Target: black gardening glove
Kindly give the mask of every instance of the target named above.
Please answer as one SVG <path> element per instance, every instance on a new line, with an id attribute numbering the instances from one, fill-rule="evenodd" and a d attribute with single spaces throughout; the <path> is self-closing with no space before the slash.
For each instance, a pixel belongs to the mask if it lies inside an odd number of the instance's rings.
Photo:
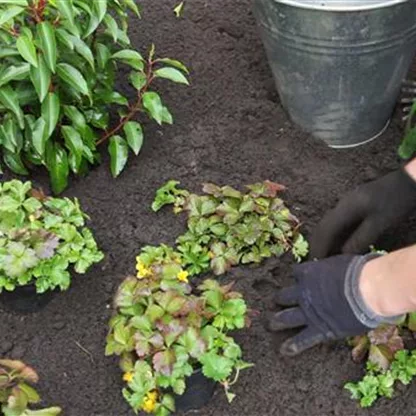
<path id="1" fill-rule="evenodd" d="M 279 290 L 276 297 L 276 303 L 280 306 L 292 306 L 279 312 L 270 314 L 268 320 L 268 327 L 270 331 L 279 331 L 292 328 L 305 327 L 297 335 L 283 343 L 280 350 L 283 355 L 294 356 L 322 342 L 343 339 L 350 336 L 361 335 L 383 323 L 393 323 L 397 322 L 398 317 L 385 318 L 379 316 L 367 307 L 359 291 L 359 279 L 362 269 L 366 262 L 377 255 L 358 256 L 350 255 L 340 255 L 323 260 L 305 263 L 294 267 L 294 277 L 297 283 L 293 286 Z"/>
<path id="2" fill-rule="evenodd" d="M 384 231 L 396 224 L 416 208 L 416 182 L 408 175 L 404 169 L 400 169 L 379 179 L 363 185 L 359 187 L 341 200 L 335 209 L 327 213 L 315 230 L 310 241 L 311 245 L 311 258 L 323 258 L 333 254 L 341 253 L 363 253 L 368 252 L 370 246 L 375 243 Z"/>

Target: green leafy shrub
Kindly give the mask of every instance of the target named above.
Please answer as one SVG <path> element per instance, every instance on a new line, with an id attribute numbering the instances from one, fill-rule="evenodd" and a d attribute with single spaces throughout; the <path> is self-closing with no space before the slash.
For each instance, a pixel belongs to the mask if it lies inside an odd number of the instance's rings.
<path id="1" fill-rule="evenodd" d="M 128 277 L 121 285 L 115 298 L 116 313 L 111 320 L 106 350 L 107 355 L 117 354 L 121 356 L 121 366 L 127 386 L 123 391 L 124 397 L 136 412 L 141 410 L 161 416 L 167 415 L 175 410 L 174 396 L 169 391 L 181 396 L 186 389 L 185 379 L 201 366 L 204 376 L 222 384 L 231 402 L 235 395 L 228 390 L 237 380 L 239 371 L 251 365 L 242 360 L 242 352 L 240 347 L 228 333 L 246 326 L 246 304 L 239 293 L 232 291 L 232 285 L 221 286 L 214 280 L 206 280 L 194 291 L 188 283 L 188 273 L 180 265 L 181 254 L 166 246 L 145 247 L 137 259 L 137 277 Z"/>
<path id="2" fill-rule="evenodd" d="M 32 189 L 31 183 L 14 180 L 0 184 L 0 291 L 5 290 L 12 291 L 18 286 L 35 284 L 38 293 L 42 293 L 48 290 L 52 290 L 58 287 L 62 290 L 68 289 L 71 277 L 68 268 L 73 263 L 76 273 L 85 273 L 90 266 L 103 258 L 103 254 L 97 249 L 97 245 L 90 230 L 84 226 L 87 216 L 82 211 L 77 199 L 47 197 L 40 191 Z"/>
<path id="3" fill-rule="evenodd" d="M 96 147 L 107 142 L 111 159 L 111 172 L 116 178 L 124 168 L 130 151 L 137 155 L 142 147 L 143 131 L 141 124 L 134 119 L 138 113 L 145 113 L 159 124 L 173 122 L 172 116 L 157 92 L 152 90 L 154 81 L 163 77 L 177 83 L 188 84 L 186 67 L 178 61 L 167 58 L 156 58 L 153 45 L 146 59 L 132 47 L 128 35 L 129 10 L 139 16 L 139 11 L 135 0 L 0 0 L 0 144 L 4 163 L 15 173 L 25 175 L 33 165 L 45 166 L 49 172 L 54 192 L 58 193 L 66 188 L 70 171 L 78 175 L 86 174 L 90 166 L 101 161 Z M 121 65 L 130 69 L 128 77 L 136 98 L 131 102 L 117 90 L 115 85 Z M 119 115 L 119 120 L 110 126 L 110 109 Z"/>
<path id="4" fill-rule="evenodd" d="M 28 405 L 40 402 L 40 397 L 35 389 L 30 384 L 38 383 L 38 375 L 32 368 L 19 361 L 3 359 L 0 363 L 0 415 L 5 416 L 58 416 L 62 410 L 58 407 L 54 407 L 38 410 L 32 410 L 28 409 Z"/>
<path id="5" fill-rule="evenodd" d="M 186 211 L 188 218 L 188 231 L 177 239 L 177 248 L 181 253 L 182 262 L 191 275 L 210 270 L 217 275 L 223 274 L 233 266 L 238 264 L 259 263 L 266 258 L 273 256 L 279 256 L 290 250 L 296 260 L 300 261 L 308 252 L 308 243 L 299 231 L 300 224 L 297 218 L 292 214 L 278 195 L 285 187 L 269 181 L 247 186 L 248 191 L 244 193 L 229 186 L 220 187 L 213 184 L 205 184 L 203 188 L 205 195 L 197 195 L 178 188 L 179 181 L 170 181 L 157 191 L 155 200 L 152 206 L 154 212 L 169 204 L 174 205 L 174 213 Z"/>

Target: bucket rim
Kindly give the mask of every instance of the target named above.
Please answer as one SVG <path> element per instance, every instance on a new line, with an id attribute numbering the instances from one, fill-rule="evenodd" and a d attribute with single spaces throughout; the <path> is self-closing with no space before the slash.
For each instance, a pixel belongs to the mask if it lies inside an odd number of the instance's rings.
<path id="1" fill-rule="evenodd" d="M 380 0 L 377 2 L 371 2 L 363 0 L 358 2 L 352 1 L 350 0 L 350 4 L 346 4 L 349 0 L 324 0 L 320 1 L 308 0 L 275 0 L 276 2 L 286 4 L 295 7 L 313 10 L 336 12 L 347 12 L 371 10 L 382 8 L 395 6 L 399 4 L 406 3 L 412 0 Z"/>

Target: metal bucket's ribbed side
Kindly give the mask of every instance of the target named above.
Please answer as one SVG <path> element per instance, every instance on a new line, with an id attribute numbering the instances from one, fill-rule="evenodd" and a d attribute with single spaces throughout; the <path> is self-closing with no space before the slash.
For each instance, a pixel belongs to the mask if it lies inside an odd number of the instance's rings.
<path id="1" fill-rule="evenodd" d="M 281 3 L 277 0 L 256 0 L 255 11 L 261 30 L 263 40 L 283 105 L 297 124 L 334 147 L 348 147 L 364 143 L 377 136 L 385 127 L 394 109 L 403 79 L 409 70 L 416 48 L 416 3 L 412 1 L 378 9 L 348 12 L 325 11 L 296 7 Z"/>

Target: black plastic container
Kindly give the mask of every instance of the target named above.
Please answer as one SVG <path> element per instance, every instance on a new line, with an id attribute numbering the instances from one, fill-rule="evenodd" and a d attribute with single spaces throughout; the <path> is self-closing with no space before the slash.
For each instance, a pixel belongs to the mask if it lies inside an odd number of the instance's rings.
<path id="1" fill-rule="evenodd" d="M 0 294 L 0 308 L 12 312 L 23 314 L 28 314 L 35 313 L 43 309 L 53 298 L 58 293 L 55 291 L 50 291 L 40 294 L 36 293 L 36 289 L 35 285 L 27 285 L 18 287 L 13 291 L 10 292 L 5 290 Z"/>
<path id="2" fill-rule="evenodd" d="M 175 395 L 175 401 L 176 411 L 185 412 L 192 410 L 198 409 L 206 405 L 211 400 L 216 386 L 216 382 L 204 376 L 201 369 L 197 369 L 191 376 L 186 379 L 186 389 L 183 395 Z"/>

